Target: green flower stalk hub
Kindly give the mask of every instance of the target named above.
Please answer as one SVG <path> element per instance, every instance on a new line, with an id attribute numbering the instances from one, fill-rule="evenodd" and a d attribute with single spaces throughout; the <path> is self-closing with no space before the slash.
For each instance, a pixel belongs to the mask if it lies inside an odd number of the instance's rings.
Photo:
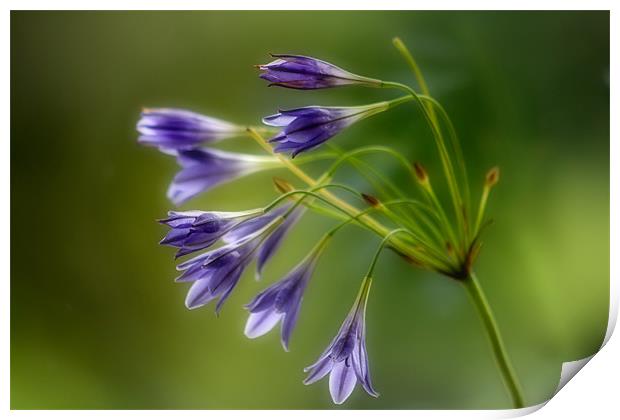
<path id="1" fill-rule="evenodd" d="M 358 383 L 370 396 L 379 397 L 372 382 L 366 344 L 365 319 L 375 267 L 383 250 L 390 249 L 416 267 L 434 272 L 459 283 L 470 298 L 488 336 L 492 353 L 514 408 L 525 405 L 520 386 L 490 306 L 473 270 L 482 245 L 481 234 L 490 221 L 484 217 L 489 194 L 499 180 L 499 168 L 492 168 L 487 174 L 477 206 L 472 205 L 468 175 L 456 130 L 443 106 L 432 97 L 417 63 L 399 38 L 392 41 L 413 73 L 416 86 L 358 75 L 316 58 L 288 54 L 274 55 L 274 61 L 260 66 L 260 77 L 274 86 L 300 90 L 323 89 L 345 86 L 398 90 L 403 94 L 391 100 L 360 106 L 325 107 L 313 106 L 282 110 L 263 119 L 264 127 L 235 124 L 184 110 L 161 108 L 144 110 L 137 127 L 141 142 L 176 158 L 181 167 L 169 190 L 169 197 L 177 206 L 216 186 L 258 171 L 287 168 L 297 180 L 273 178 L 279 195 L 263 207 L 239 212 L 203 211 L 171 211 L 161 222 L 171 229 L 161 243 L 178 248 L 177 257 L 187 258 L 176 267 L 182 273 L 176 281 L 191 283 L 185 305 L 192 310 L 217 299 L 216 311 L 220 310 L 241 279 L 246 268 L 256 259 L 258 277 L 294 227 L 308 210 L 338 221 L 284 277 L 259 293 L 245 308 L 250 312 L 244 333 L 251 338 L 260 337 L 280 324 L 283 347 L 288 350 L 302 305 L 305 289 L 322 254 L 328 251 L 330 239 L 346 225 L 356 225 L 379 238 L 380 242 L 349 313 L 332 341 L 314 363 L 307 368 L 306 384 L 314 383 L 329 375 L 329 390 L 335 404 L 344 403 Z M 372 116 L 406 104 L 412 105 L 411 110 L 422 115 L 437 149 L 444 180 L 428 172 L 424 166 L 384 144 L 343 151 L 335 145 L 334 137 L 347 128 Z M 366 161 L 367 155 L 385 154 L 405 168 L 418 188 L 418 194 L 410 196 Z M 266 152 L 263 156 L 225 152 L 210 145 L 237 136 L 246 136 L 256 141 Z M 333 182 L 334 176 L 344 164 L 349 164 L 372 183 L 375 192 L 360 191 L 345 184 Z M 330 161 L 317 177 L 302 169 L 307 162 Z M 450 202 L 448 206 L 436 193 L 436 182 L 446 182 Z"/>

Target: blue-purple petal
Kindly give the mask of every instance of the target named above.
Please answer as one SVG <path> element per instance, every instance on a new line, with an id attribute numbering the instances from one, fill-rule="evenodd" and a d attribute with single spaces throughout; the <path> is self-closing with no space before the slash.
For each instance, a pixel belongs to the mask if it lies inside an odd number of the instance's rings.
<path id="1" fill-rule="evenodd" d="M 212 294 L 209 288 L 209 279 L 204 278 L 194 282 L 190 288 L 186 297 L 185 304 L 188 309 L 194 309 L 202 306 L 213 300 L 216 296 Z"/>
<path id="2" fill-rule="evenodd" d="M 373 387 L 369 372 L 367 355 L 365 346 L 365 342 L 362 338 L 357 347 L 352 354 L 352 360 L 355 371 L 359 381 L 366 392 L 370 395 L 374 397 L 378 397 L 379 393 Z"/>
<path id="3" fill-rule="evenodd" d="M 283 314 L 278 312 L 273 309 L 267 309 L 260 312 L 252 312 L 247 321 L 244 333 L 249 338 L 257 338 L 269 332 L 282 318 Z"/>
<path id="4" fill-rule="evenodd" d="M 242 132 L 241 128 L 224 121 L 185 110 L 168 108 L 159 108 L 157 109 L 144 109 L 136 127 L 140 135 L 138 141 L 143 144 L 168 149 L 176 150 L 191 149 L 204 142 L 211 142 L 238 135 Z"/>
<path id="5" fill-rule="evenodd" d="M 291 152 L 293 157 L 302 152 L 314 149 L 355 122 L 377 110 L 374 106 L 352 107 L 343 108 L 311 106 L 296 109 L 282 110 L 278 114 L 267 117 L 263 120 L 265 124 L 281 127 L 282 131 L 270 139 L 269 143 L 275 143 L 275 152 Z"/>
<path id="6" fill-rule="evenodd" d="M 320 359 L 313 365 L 303 370 L 307 372 L 310 371 L 309 375 L 305 378 L 303 382 L 305 385 L 309 385 L 321 379 L 327 375 L 333 369 L 334 363 L 332 359 L 327 357 Z"/>
<path id="7" fill-rule="evenodd" d="M 272 257 L 280 246 L 285 236 L 303 215 L 306 209 L 299 208 L 294 210 L 291 214 L 289 214 L 282 224 L 276 228 L 272 234 L 265 240 L 258 250 L 256 272 L 258 278 L 261 277 L 264 266 Z"/>
<path id="8" fill-rule="evenodd" d="M 357 381 L 356 375 L 352 366 L 345 361 L 342 361 L 335 364 L 331 371 L 329 382 L 330 393 L 335 404 L 342 404 L 351 394 Z"/>
<path id="9" fill-rule="evenodd" d="M 353 84 L 368 84 L 379 85 L 380 81 L 359 76 L 342 69 L 330 63 L 311 57 L 297 55 L 281 54 L 271 54 L 277 59 L 267 64 L 259 66 L 262 71 L 260 77 L 268 81 L 273 85 L 296 89 L 320 89 Z"/>
<path id="10" fill-rule="evenodd" d="M 301 295 L 291 306 L 286 312 L 283 319 L 281 327 L 281 342 L 283 347 L 287 352 L 289 349 L 289 344 L 292 333 L 296 325 L 300 310 L 301 306 Z"/>

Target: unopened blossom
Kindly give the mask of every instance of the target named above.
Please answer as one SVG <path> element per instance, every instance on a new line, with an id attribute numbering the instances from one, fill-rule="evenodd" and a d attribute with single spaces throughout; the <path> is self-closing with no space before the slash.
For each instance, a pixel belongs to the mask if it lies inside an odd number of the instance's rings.
<path id="1" fill-rule="evenodd" d="M 328 88 L 347 85 L 357 84 L 375 86 L 380 86 L 382 81 L 378 80 L 356 75 L 332 64 L 315 58 L 300 55 L 272 54 L 275 60 L 267 64 L 258 66 L 261 71 L 260 77 L 270 82 L 270 86 L 272 85 L 304 90 Z"/>
<path id="2" fill-rule="evenodd" d="M 177 270 L 185 272 L 177 278 L 177 282 L 193 282 L 186 298 L 185 304 L 188 309 L 194 309 L 202 306 L 219 297 L 215 312 L 219 311 L 237 284 L 246 267 L 252 260 L 263 238 L 274 226 L 268 225 L 248 236 L 236 242 L 230 243 L 195 257 L 178 265 Z"/>
<path id="3" fill-rule="evenodd" d="M 363 388 L 369 395 L 377 397 L 378 393 L 374 389 L 370 378 L 365 340 L 365 313 L 367 300 L 371 279 L 366 277 L 361 291 L 352 308 L 337 334 L 328 347 L 314 364 L 304 370 L 309 373 L 308 377 L 304 380 L 304 384 L 311 384 L 330 374 L 329 383 L 330 393 L 335 404 L 342 404 L 350 395 L 358 381 Z"/>
<path id="4" fill-rule="evenodd" d="M 185 304 L 188 309 L 194 309 L 202 306 L 219 297 L 216 307 L 218 313 L 225 302 L 237 284 L 244 270 L 250 262 L 254 245 L 251 241 L 238 247 L 223 247 L 213 251 L 207 255 L 201 255 L 179 265 L 177 269 L 187 271 L 176 280 L 193 282 L 186 297 Z M 215 253 L 218 257 L 212 257 Z"/>
<path id="5" fill-rule="evenodd" d="M 213 142 L 227 138 L 238 136 L 243 133 L 244 128 L 222 120 L 202 115 L 188 110 L 168 108 L 143 109 L 140 119 L 137 124 L 137 129 L 140 134 L 138 141 L 143 144 L 168 149 L 183 149 L 194 148 L 203 143 Z"/>
<path id="6" fill-rule="evenodd" d="M 199 148 L 201 149 L 179 150 L 174 152 L 181 169 L 175 176 L 167 192 L 167 196 L 174 204 L 179 205 L 201 193 L 209 190 L 221 184 L 276 165 L 275 160 L 271 158 L 223 151 L 210 148 Z"/>
<path id="7" fill-rule="evenodd" d="M 302 152 L 314 149 L 341 131 L 358 121 L 388 108 L 388 103 L 379 103 L 365 106 L 353 107 L 331 107 L 311 106 L 288 110 L 282 110 L 277 114 L 263 118 L 263 122 L 268 125 L 282 128 L 281 132 L 268 141 L 275 144 L 274 152 L 290 152 L 293 157 Z"/>
<path id="8" fill-rule="evenodd" d="M 246 307 L 251 312 L 245 327 L 245 335 L 250 338 L 256 338 L 267 333 L 281 321 L 281 342 L 285 350 L 288 350 L 291 334 L 296 324 L 306 286 L 313 273 L 317 260 L 326 242 L 324 239 L 318 246 L 313 249 L 307 257 L 303 260 L 281 280 L 258 294 Z"/>
<path id="9" fill-rule="evenodd" d="M 261 214 L 261 209 L 240 212 L 192 211 L 178 212 L 180 211 L 170 211 L 167 218 L 159 221 L 171 228 L 171 229 L 161 241 L 160 244 L 173 246 L 178 248 L 177 258 L 209 247 L 232 229 L 243 221 Z"/>
<path id="10" fill-rule="evenodd" d="M 202 306 L 219 297 L 216 308 L 218 312 L 236 285 L 244 271 L 256 256 L 260 254 L 266 245 L 273 249 L 277 247 L 285 233 L 298 218 L 297 209 L 291 210 L 291 205 L 284 205 L 263 214 L 253 210 L 238 213 L 214 212 L 176 212 L 166 224 L 172 225 L 172 231 L 164 238 L 168 244 L 174 244 L 184 251 L 183 255 L 206 248 L 204 244 L 221 238 L 225 244 L 196 256 L 178 265 L 176 269 L 183 272 L 175 281 L 180 282 L 193 282 L 186 299 L 186 305 L 190 310 Z M 217 222 L 210 224 L 212 232 L 192 232 L 193 228 L 208 219 L 212 221 L 214 216 L 218 217 Z M 272 236 L 278 234 L 274 244 Z M 262 262 L 271 257 L 271 252 Z M 282 226 L 288 226 L 282 233 Z M 218 238 L 213 240 L 214 235 Z"/>

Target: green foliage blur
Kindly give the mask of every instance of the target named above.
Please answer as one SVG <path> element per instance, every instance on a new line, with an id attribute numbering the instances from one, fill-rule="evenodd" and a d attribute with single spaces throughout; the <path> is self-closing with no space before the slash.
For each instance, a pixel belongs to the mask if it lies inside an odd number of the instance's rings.
<path id="1" fill-rule="evenodd" d="M 174 250 L 157 245 L 166 230 L 155 222 L 173 208 L 164 195 L 177 166 L 171 158 L 136 143 L 135 124 L 142 106 L 181 106 L 242 124 L 255 124 L 279 108 L 308 105 L 359 105 L 397 96 L 398 92 L 359 88 L 303 92 L 267 87 L 252 65 L 269 61 L 269 51 L 317 56 L 359 74 L 412 84 L 416 83 L 390 41 L 399 35 L 415 54 L 432 91 L 450 113 L 464 147 L 476 199 L 486 171 L 496 164 L 502 169 L 501 181 L 491 195 L 488 213 L 497 222 L 487 231 L 476 271 L 493 307 L 529 405 L 548 399 L 557 385 L 562 362 L 589 356 L 599 348 L 606 329 L 609 297 L 609 18 L 608 12 L 400 12 L 12 12 L 11 23 L 11 406 L 15 409 L 333 409 L 326 381 L 304 387 L 302 368 L 312 363 L 330 341 L 348 310 L 379 239 L 352 226 L 334 240 L 309 286 L 289 353 L 282 352 L 277 332 L 250 342 L 242 333 L 247 314 L 241 305 L 297 263 L 333 221 L 311 213 L 294 231 L 268 268 L 263 283 L 255 283 L 251 266 L 218 319 L 210 306 L 190 312 L 183 305 L 187 285 L 175 284 Z M 370 398 L 359 387 L 342 407 L 356 409 L 507 408 L 510 403 L 479 320 L 463 288 L 457 282 L 414 268 L 387 252 L 379 262 L 367 315 L 367 339 L 371 371 L 380 399 Z M 411 104 L 362 122 L 330 141 L 345 149 L 364 144 L 386 144 L 425 164 L 436 184 L 444 183 L 435 146 L 421 116 Z M 192 200 L 183 209 L 239 210 L 264 205 L 276 196 L 270 178 L 275 175 L 297 182 L 288 172 L 281 170 L 254 175 Z M 406 173 L 391 160 L 376 155 L 370 162 L 414 195 L 416 191 Z M 222 143 L 222 148 L 261 153 L 249 138 Z M 337 178 L 372 194 L 372 188 L 350 169 Z"/>

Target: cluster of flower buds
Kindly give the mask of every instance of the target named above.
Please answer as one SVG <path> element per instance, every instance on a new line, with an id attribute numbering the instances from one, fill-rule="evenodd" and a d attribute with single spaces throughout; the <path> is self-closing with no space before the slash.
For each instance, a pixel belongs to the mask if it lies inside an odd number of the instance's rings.
<path id="1" fill-rule="evenodd" d="M 363 106 L 341 107 L 310 106 L 282 111 L 262 119 L 267 128 L 245 127 L 184 110 L 162 108 L 144 110 L 137 126 L 140 143 L 157 148 L 164 153 L 176 157 L 181 168 L 168 190 L 168 197 L 174 204 L 179 205 L 216 186 L 260 170 L 287 167 L 313 188 L 309 190 L 297 190 L 287 181 L 275 179 L 276 186 L 282 195 L 266 207 L 241 212 L 195 211 L 172 211 L 160 222 L 171 229 L 160 243 L 177 248 L 176 258 L 195 255 L 176 266 L 182 273 L 175 281 L 192 283 L 185 302 L 188 309 L 198 308 L 217 298 L 216 311 L 220 310 L 239 282 L 246 268 L 256 259 L 257 278 L 261 277 L 264 266 L 279 248 L 288 232 L 299 220 L 308 207 L 326 214 L 335 213 L 342 223 L 327 233 L 288 274 L 259 293 L 246 307 L 249 313 L 244 335 L 254 338 L 264 335 L 281 323 L 281 345 L 287 350 L 300 311 L 304 293 L 318 261 L 333 234 L 346 223 L 354 222 L 378 234 L 383 240 L 350 311 L 333 340 L 315 363 L 306 369 L 309 373 L 304 383 L 312 384 L 329 374 L 329 389 L 334 402 L 339 405 L 349 397 L 358 382 L 369 395 L 378 396 L 371 382 L 366 345 L 365 316 L 374 265 L 381 250 L 387 247 L 419 266 L 456 278 L 461 275 L 464 262 L 472 259 L 467 251 L 472 245 L 467 235 L 459 237 L 460 230 L 454 230 L 432 189 L 427 171 L 418 163 L 411 167 L 403 156 L 385 146 L 355 150 L 338 158 L 329 170 L 317 181 L 305 174 L 295 162 L 277 153 L 285 152 L 293 157 L 316 148 L 354 123 L 408 101 L 418 101 L 430 121 L 436 125 L 437 114 L 428 112 L 429 100 L 403 85 L 357 75 L 321 60 L 300 55 L 274 55 L 275 61 L 257 67 L 261 70 L 260 77 L 274 86 L 306 90 L 354 85 L 382 88 L 397 88 L 407 91 L 407 96 Z M 386 152 L 402 160 L 427 197 L 427 204 L 403 197 L 384 201 L 372 195 L 357 193 L 369 206 L 363 210 L 356 208 L 325 190 L 339 185 L 327 183 L 339 165 L 348 160 L 361 165 L 356 156 L 371 152 Z M 261 156 L 227 152 L 206 146 L 224 139 L 248 135 L 258 140 L 272 155 Z M 397 226 L 385 227 L 367 214 L 372 211 L 381 212 Z M 457 213 L 468 214 L 456 193 Z M 497 181 L 497 176 L 492 174 L 487 179 L 488 188 Z M 371 166 L 357 166 L 362 173 L 372 173 Z M 272 134 L 271 139 L 263 139 L 259 132 Z M 446 174 L 453 174 L 453 168 L 447 165 Z M 433 125 L 433 133 L 441 132 Z"/>

